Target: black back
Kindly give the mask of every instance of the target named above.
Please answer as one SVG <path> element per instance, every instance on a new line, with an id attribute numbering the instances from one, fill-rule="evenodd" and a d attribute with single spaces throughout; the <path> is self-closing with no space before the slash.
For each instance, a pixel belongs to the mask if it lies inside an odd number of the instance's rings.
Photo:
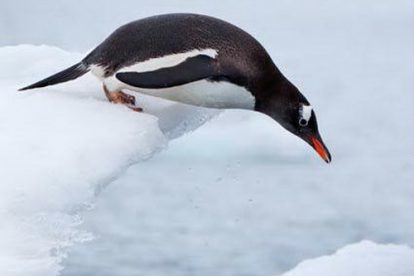
<path id="1" fill-rule="evenodd" d="M 102 43 L 85 58 L 84 63 L 89 64 L 98 64 L 105 67 L 107 76 L 112 75 L 121 68 L 145 60 L 170 54 L 186 52 L 195 49 L 206 49 L 211 48 L 218 51 L 217 61 L 220 66 L 220 75 L 216 80 L 223 79 L 257 91 L 263 90 L 257 87 L 282 76 L 265 50 L 256 39 L 241 29 L 227 22 L 209 16 L 193 14 L 166 14 L 147 18 L 135 21 L 122 26 L 115 31 Z"/>

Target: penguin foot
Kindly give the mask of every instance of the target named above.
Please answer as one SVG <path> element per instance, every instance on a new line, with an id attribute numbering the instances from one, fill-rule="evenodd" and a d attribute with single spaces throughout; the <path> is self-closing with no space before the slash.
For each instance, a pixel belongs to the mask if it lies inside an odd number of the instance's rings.
<path id="1" fill-rule="evenodd" d="M 143 109 L 140 107 L 131 106 L 127 106 L 127 107 L 136 112 L 143 112 Z"/>
<path id="2" fill-rule="evenodd" d="M 103 86 L 105 93 L 105 94 L 109 101 L 113 103 L 126 105 L 129 108 L 134 111 L 138 112 L 142 112 L 143 110 L 142 108 L 135 106 L 136 100 L 134 96 L 125 93 L 121 91 L 111 92 L 105 87 L 107 86 Z"/>

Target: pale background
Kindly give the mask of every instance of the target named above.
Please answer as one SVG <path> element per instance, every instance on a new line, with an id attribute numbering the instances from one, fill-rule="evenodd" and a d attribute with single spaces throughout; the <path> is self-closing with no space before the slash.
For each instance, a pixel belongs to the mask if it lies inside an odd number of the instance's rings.
<path id="1" fill-rule="evenodd" d="M 95 209 L 85 214 L 83 228 L 97 236 L 93 242 L 73 246 L 64 264 L 63 275 L 204 275 L 276 275 L 291 268 L 303 259 L 331 253 L 343 245 L 367 239 L 382 243 L 394 242 L 414 246 L 414 149 L 413 112 L 414 96 L 414 1 L 406 1 L 137 1 L 20 1 L 0 2 L 0 45 L 35 44 L 55 45 L 65 50 L 86 53 L 121 24 L 150 15 L 171 12 L 196 12 L 216 16 L 236 24 L 255 36 L 269 51 L 275 62 L 288 78 L 299 87 L 315 107 L 319 119 L 321 133 L 333 156 L 333 164 L 326 165 L 316 157 L 310 148 L 262 116 L 238 111 L 226 112 L 193 133 L 172 142 L 167 150 L 150 160 L 133 166 L 96 196 Z"/>

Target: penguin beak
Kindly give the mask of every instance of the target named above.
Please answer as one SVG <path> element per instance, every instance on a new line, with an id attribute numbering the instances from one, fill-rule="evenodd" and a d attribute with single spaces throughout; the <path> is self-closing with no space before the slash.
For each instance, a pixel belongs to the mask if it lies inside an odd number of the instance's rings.
<path id="1" fill-rule="evenodd" d="M 331 160 L 331 155 L 329 151 L 323 142 L 319 134 L 315 134 L 317 135 L 310 135 L 309 138 L 309 143 L 315 150 L 319 155 L 326 163 L 330 163 L 332 159 Z"/>

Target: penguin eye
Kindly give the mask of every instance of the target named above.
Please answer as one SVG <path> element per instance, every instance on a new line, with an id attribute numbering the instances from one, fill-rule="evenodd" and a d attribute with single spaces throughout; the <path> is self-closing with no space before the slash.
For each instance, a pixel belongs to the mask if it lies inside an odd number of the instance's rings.
<path id="1" fill-rule="evenodd" d="M 299 121 L 299 125 L 303 127 L 308 125 L 308 121 L 305 119 L 304 118 L 300 118 Z"/>
<path id="2" fill-rule="evenodd" d="M 308 105 L 301 105 L 299 109 L 299 125 L 303 127 L 307 126 L 310 119 L 312 115 L 312 106 Z"/>

